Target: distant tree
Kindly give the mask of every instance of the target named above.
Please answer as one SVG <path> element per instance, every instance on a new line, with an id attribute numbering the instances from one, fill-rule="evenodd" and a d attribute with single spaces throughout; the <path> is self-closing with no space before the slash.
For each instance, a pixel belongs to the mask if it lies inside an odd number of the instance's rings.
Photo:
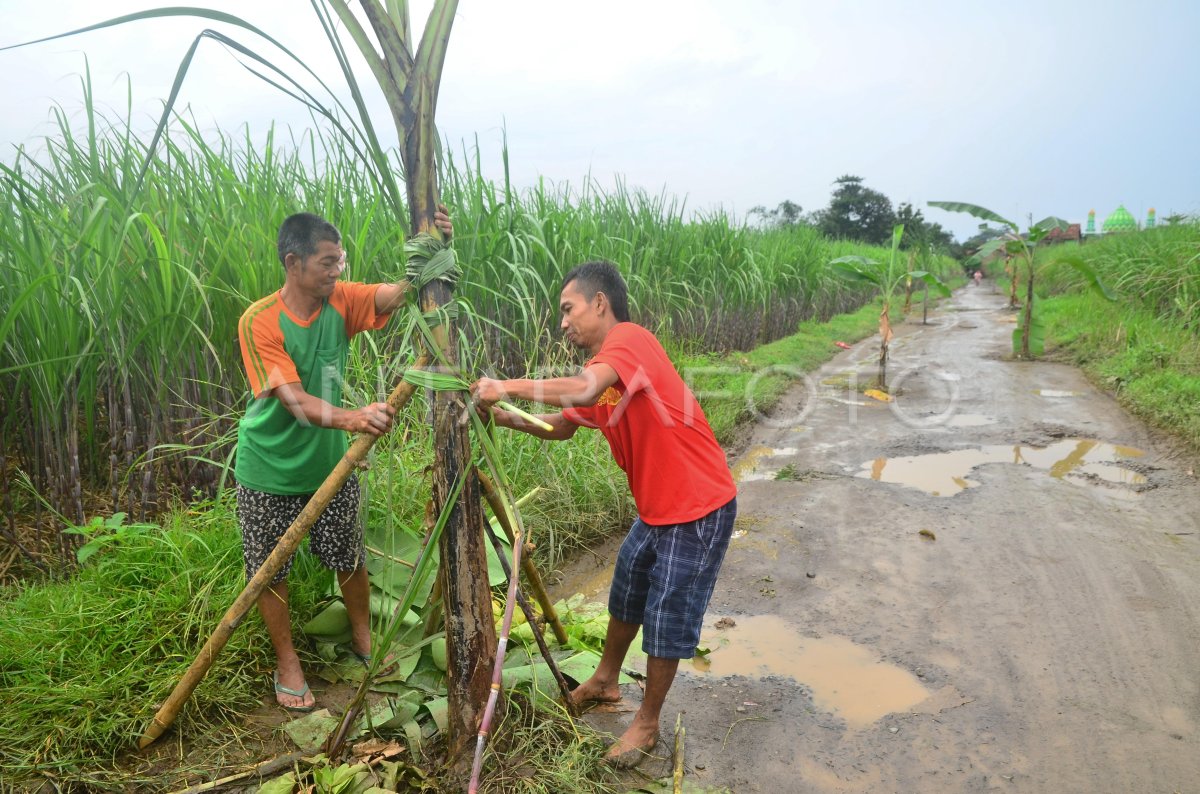
<path id="1" fill-rule="evenodd" d="M 877 245 L 885 245 L 890 240 L 896 220 L 891 201 L 887 196 L 880 192 L 864 186 L 862 178 L 854 175 L 844 175 L 835 180 L 830 203 L 828 207 L 815 214 L 816 226 L 829 237 L 857 240 Z"/>
<path id="2" fill-rule="evenodd" d="M 986 223 L 981 223 L 978 227 L 978 232 L 974 235 L 966 240 L 962 245 L 963 249 L 969 254 L 974 254 L 987 243 L 992 240 L 1000 238 L 1006 233 L 1006 229 L 1002 227 L 993 227 Z"/>
<path id="3" fill-rule="evenodd" d="M 762 204 L 749 209 L 748 215 L 759 217 L 763 225 L 770 228 L 785 228 L 799 225 L 804 222 L 801 205 L 795 203 L 789 200 L 783 200 L 774 210 L 769 210 Z"/>
<path id="4" fill-rule="evenodd" d="M 927 249 L 957 257 L 961 252 L 952 234 L 939 224 L 927 221 L 920 210 L 914 208 L 909 202 L 903 202 L 896 209 L 896 221 L 905 227 L 904 249 Z"/>

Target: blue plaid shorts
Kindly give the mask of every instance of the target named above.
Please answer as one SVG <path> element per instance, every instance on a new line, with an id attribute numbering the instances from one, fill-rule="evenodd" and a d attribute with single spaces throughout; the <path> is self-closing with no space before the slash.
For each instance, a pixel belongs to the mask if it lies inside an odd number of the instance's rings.
<path id="1" fill-rule="evenodd" d="M 609 597 L 609 613 L 618 620 L 643 626 L 642 648 L 649 656 L 684 660 L 692 657 L 699 641 L 703 620 L 732 532 L 737 507 L 735 498 L 725 505 L 694 521 L 673 525 L 648 525 L 637 518 L 619 550 Z"/>

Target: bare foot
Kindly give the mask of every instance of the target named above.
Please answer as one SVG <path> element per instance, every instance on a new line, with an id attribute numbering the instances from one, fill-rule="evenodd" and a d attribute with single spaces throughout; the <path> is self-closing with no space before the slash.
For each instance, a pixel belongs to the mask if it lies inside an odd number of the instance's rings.
<path id="1" fill-rule="evenodd" d="M 648 757 L 659 741 L 657 721 L 642 720 L 636 715 L 634 721 L 622 736 L 610 747 L 605 756 L 607 762 L 619 769 L 630 769 L 635 767 Z"/>
<path id="2" fill-rule="evenodd" d="M 622 699 L 618 684 L 600 681 L 593 676 L 571 691 L 571 699 L 577 705 L 581 706 L 588 703 L 614 703 Z"/>

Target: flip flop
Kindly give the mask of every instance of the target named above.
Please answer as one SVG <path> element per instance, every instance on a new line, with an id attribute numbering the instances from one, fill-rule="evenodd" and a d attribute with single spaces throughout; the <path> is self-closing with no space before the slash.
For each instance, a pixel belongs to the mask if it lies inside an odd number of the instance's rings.
<path id="1" fill-rule="evenodd" d="M 316 707 L 316 703 L 306 706 L 288 706 L 279 701 L 278 695 L 283 694 L 304 699 L 310 692 L 310 688 L 306 681 L 302 689 L 298 690 L 287 687 L 281 684 L 279 678 L 278 669 L 273 672 L 274 689 L 276 694 L 276 704 L 288 711 L 296 713 L 310 713 L 314 711 Z"/>
<path id="2" fill-rule="evenodd" d="M 395 673 L 399 666 L 399 659 L 394 656 L 394 654 L 389 654 L 384 660 L 385 666 L 376 673 L 377 678 Z M 369 654 L 362 654 L 352 649 L 351 650 L 353 654 L 365 667 L 369 668 L 372 662 L 372 656 Z"/>

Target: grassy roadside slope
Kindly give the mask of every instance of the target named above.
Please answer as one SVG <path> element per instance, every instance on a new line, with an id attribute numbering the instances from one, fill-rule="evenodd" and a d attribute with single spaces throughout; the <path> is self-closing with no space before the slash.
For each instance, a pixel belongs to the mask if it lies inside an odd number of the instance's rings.
<path id="1" fill-rule="evenodd" d="M 1193 224 L 1154 230 L 1096 241 L 1083 246 L 1050 249 L 1038 257 L 1045 267 L 1044 287 L 1053 294 L 1039 304 L 1047 329 L 1048 342 L 1060 356 L 1082 368 L 1099 385 L 1113 392 L 1121 403 L 1146 422 L 1183 440 L 1195 451 L 1200 451 L 1200 225 Z M 1079 256 L 1094 267 L 1108 285 L 1116 290 L 1120 299 L 1112 304 L 1083 289 L 1060 259 L 1070 255 Z"/>
<path id="2" fill-rule="evenodd" d="M 1048 298 L 1041 304 L 1049 341 L 1062 356 L 1085 371 L 1097 384 L 1114 393 L 1122 405 L 1151 425 L 1178 437 L 1200 453 L 1200 342 L 1194 332 L 1175 321 L 1141 308 L 1107 302 L 1091 294 L 1072 294 Z"/>

